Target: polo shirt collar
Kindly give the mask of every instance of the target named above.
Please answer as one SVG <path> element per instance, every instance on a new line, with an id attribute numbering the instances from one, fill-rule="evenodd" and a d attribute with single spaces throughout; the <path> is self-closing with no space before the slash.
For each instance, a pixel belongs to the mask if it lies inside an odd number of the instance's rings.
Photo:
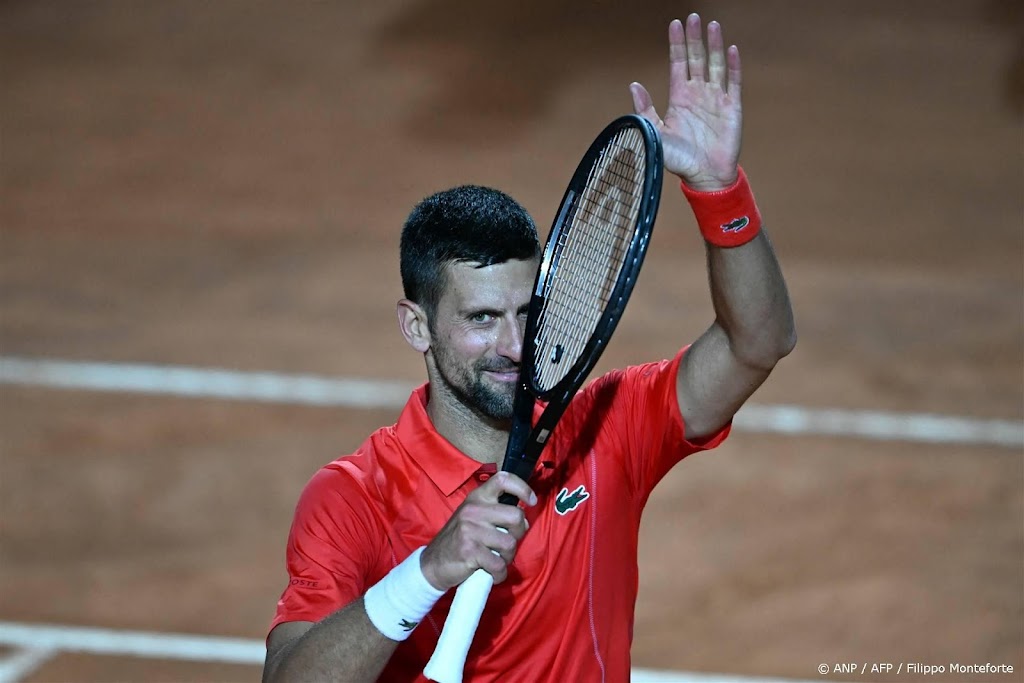
<path id="1" fill-rule="evenodd" d="M 449 496 L 457 490 L 482 468 L 483 464 L 464 454 L 437 432 L 426 410 L 429 388 L 429 384 L 424 384 L 413 391 L 396 424 L 396 434 L 403 448 L 417 463 L 445 496 Z"/>

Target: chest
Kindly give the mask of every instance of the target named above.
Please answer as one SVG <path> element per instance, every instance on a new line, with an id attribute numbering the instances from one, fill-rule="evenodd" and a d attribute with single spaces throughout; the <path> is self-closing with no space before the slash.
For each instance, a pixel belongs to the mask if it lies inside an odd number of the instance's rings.
<path id="1" fill-rule="evenodd" d="M 592 655 L 593 646 L 578 637 L 596 627 L 603 638 L 607 629 L 628 629 L 635 590 L 636 522 L 621 504 L 623 479 L 598 451 L 592 450 L 537 470 L 529 483 L 539 498 L 536 505 L 525 509 L 529 528 L 518 547 L 514 561 L 508 567 L 508 579 L 493 587 L 470 652 L 470 659 L 479 670 L 506 671 L 517 664 L 511 652 L 523 647 L 536 659 L 540 650 L 549 651 L 542 669 L 564 656 L 576 664 Z M 403 554 L 430 541 L 470 491 L 481 483 L 475 482 L 447 508 L 415 520 L 410 516 L 394 527 L 392 543 Z M 411 661 L 420 667 L 432 651 L 450 609 L 454 591 L 449 591 L 437 604 L 405 649 Z M 558 623 L 563 627 L 555 638 L 545 625 Z"/>
<path id="2" fill-rule="evenodd" d="M 603 544 L 628 543 L 632 517 L 626 510 L 621 476 L 614 466 L 614 461 L 592 448 L 587 452 L 574 453 L 539 465 L 529 483 L 539 499 L 536 505 L 524 508 L 529 527 L 517 550 L 515 559 L 510 567 L 506 591 L 541 578 L 548 581 L 557 574 L 572 580 L 579 577 L 590 554 L 592 539 L 599 533 Z M 408 496 L 395 502 L 381 512 L 388 537 L 381 553 L 379 570 L 382 576 L 417 547 L 428 544 L 448 521 L 469 494 L 488 479 L 484 476 L 472 478 L 450 496 L 445 496 L 427 481 Z"/>

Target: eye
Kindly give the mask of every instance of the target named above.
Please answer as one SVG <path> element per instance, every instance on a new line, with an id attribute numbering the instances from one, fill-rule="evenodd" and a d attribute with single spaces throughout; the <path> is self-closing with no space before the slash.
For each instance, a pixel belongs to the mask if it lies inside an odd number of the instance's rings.
<path id="1" fill-rule="evenodd" d="M 491 313 L 485 312 L 477 312 L 470 317 L 470 321 L 474 323 L 480 324 L 484 324 L 490 322 L 494 317 Z"/>

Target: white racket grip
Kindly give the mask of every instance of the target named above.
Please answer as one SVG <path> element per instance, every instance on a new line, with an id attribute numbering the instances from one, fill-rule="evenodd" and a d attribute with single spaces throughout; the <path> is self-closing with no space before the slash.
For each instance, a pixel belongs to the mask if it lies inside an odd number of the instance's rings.
<path id="1" fill-rule="evenodd" d="M 493 586 L 493 577 L 483 569 L 478 569 L 458 587 L 434 652 L 424 670 L 424 675 L 429 679 L 438 683 L 462 683 L 465 662 L 489 594 Z"/>

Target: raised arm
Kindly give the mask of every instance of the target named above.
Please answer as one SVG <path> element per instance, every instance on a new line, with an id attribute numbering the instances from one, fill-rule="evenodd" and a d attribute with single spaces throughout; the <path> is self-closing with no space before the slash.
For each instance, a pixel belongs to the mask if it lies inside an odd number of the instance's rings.
<path id="1" fill-rule="evenodd" d="M 682 178 L 706 240 L 709 277 L 715 320 L 687 352 L 679 369 L 677 392 L 689 440 L 711 435 L 725 425 L 767 377 L 777 362 L 792 350 L 796 341 L 795 326 L 787 289 L 775 255 L 738 165 L 742 134 L 741 75 L 740 53 L 735 45 L 725 49 L 720 24 L 708 23 L 706 49 L 699 15 L 691 14 L 684 24 L 674 20 L 669 27 L 670 76 L 669 101 L 664 117 L 660 117 L 647 90 L 637 82 L 630 86 L 635 110 L 657 125 L 662 136 L 666 169 Z M 722 213 L 722 207 L 738 207 L 736 215 Z"/>

